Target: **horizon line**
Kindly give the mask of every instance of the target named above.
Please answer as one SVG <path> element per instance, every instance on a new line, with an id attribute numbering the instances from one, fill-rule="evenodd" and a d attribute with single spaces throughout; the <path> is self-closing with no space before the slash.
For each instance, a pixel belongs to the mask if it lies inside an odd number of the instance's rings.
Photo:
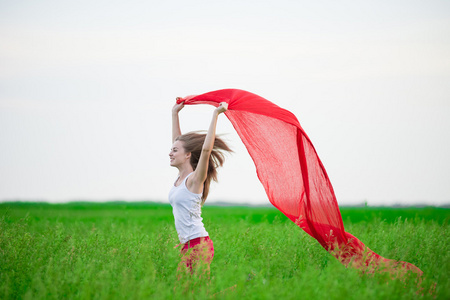
<path id="1" fill-rule="evenodd" d="M 58 201 L 58 202 L 40 199 L 33 200 L 21 199 L 0 199 L 0 204 L 15 203 L 36 203 L 53 205 L 64 204 L 74 204 L 78 203 L 95 204 L 121 204 L 119 203 L 128 204 L 153 204 L 170 205 L 169 203 L 158 200 L 152 200 L 148 199 L 140 200 L 135 199 L 135 200 L 112 199 L 104 200 L 89 200 L 85 199 Z M 450 208 L 450 202 L 438 205 L 422 203 L 406 204 L 394 203 L 390 205 L 383 204 L 377 205 L 371 205 L 366 202 L 362 202 L 353 204 L 339 204 L 339 207 L 384 207 L 399 208 L 416 207 L 420 208 L 427 207 Z M 269 202 L 265 204 L 261 203 L 252 203 L 244 201 L 237 202 L 223 201 L 210 201 L 205 203 L 206 206 L 234 206 L 257 207 L 277 208 Z"/>

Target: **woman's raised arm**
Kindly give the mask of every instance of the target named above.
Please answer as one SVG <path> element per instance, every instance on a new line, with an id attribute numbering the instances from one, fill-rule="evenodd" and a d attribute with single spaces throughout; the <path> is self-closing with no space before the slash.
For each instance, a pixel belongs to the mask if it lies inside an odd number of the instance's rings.
<path id="1" fill-rule="evenodd" d="M 181 131 L 180 127 L 179 118 L 178 114 L 180 110 L 184 107 L 184 102 L 183 102 L 179 104 L 176 103 L 173 107 L 172 110 L 172 143 L 175 142 L 175 139 L 182 134 Z"/>
<path id="2" fill-rule="evenodd" d="M 212 119 L 206 136 L 203 145 L 199 160 L 196 168 L 192 176 L 192 180 L 189 180 L 188 186 L 189 190 L 195 193 L 199 193 L 202 192 L 203 184 L 206 180 L 208 167 L 209 158 L 213 149 L 214 145 L 216 128 L 218 116 L 221 113 L 225 112 L 228 108 L 228 103 L 224 102 L 221 102 L 219 107 L 214 110 Z"/>

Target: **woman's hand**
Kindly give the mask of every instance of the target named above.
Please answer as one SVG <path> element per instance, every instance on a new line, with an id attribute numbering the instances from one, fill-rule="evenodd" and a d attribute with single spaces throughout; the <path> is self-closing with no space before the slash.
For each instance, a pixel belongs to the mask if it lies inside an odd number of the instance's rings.
<path id="1" fill-rule="evenodd" d="M 228 103 L 226 102 L 221 102 L 219 106 L 220 107 L 218 107 L 214 110 L 219 114 L 224 112 L 228 110 Z"/>
<path id="2" fill-rule="evenodd" d="M 184 106 L 184 101 L 180 103 L 179 104 L 177 103 L 176 102 L 172 109 L 172 112 L 175 114 L 179 113 Z M 177 101 L 179 98 L 181 97 L 177 97 Z"/>

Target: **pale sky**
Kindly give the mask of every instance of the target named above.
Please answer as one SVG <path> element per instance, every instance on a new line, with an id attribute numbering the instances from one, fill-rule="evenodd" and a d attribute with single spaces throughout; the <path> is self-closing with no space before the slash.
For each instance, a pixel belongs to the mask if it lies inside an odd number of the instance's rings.
<path id="1" fill-rule="evenodd" d="M 312 141 L 331 179 L 339 204 L 350 205 L 367 201 L 369 205 L 415 204 L 443 205 L 450 201 L 450 1 L 285 1 L 0 1 L 0 201 L 16 200 L 62 202 L 73 200 L 154 200 L 168 203 L 167 194 L 178 172 L 169 166 L 168 154 L 171 146 L 171 109 L 176 97 L 202 93 L 225 88 L 238 88 L 255 93 L 294 113 Z M 213 184 L 208 202 L 222 201 L 267 204 L 268 200 L 258 179 L 252 161 L 228 120 L 221 115 L 217 132 L 224 133 L 235 153 L 229 156 L 223 169 L 219 170 L 219 184 Z M 181 113 L 182 131 L 207 129 L 213 108 L 208 106 L 188 106 Z"/>

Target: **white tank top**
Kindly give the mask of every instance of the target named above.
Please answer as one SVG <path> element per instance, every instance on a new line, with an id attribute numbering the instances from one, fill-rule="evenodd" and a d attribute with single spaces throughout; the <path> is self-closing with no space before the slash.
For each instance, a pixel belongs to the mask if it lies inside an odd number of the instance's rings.
<path id="1" fill-rule="evenodd" d="M 195 238 L 208 236 L 208 232 L 205 230 L 201 215 L 201 204 L 202 200 L 201 198 L 202 194 L 195 194 L 188 190 L 186 186 L 186 179 L 193 173 L 190 173 L 177 188 L 174 184 L 169 193 L 169 201 L 173 209 L 173 213 L 175 221 L 175 225 L 180 242 L 184 244 L 190 240 Z"/>

